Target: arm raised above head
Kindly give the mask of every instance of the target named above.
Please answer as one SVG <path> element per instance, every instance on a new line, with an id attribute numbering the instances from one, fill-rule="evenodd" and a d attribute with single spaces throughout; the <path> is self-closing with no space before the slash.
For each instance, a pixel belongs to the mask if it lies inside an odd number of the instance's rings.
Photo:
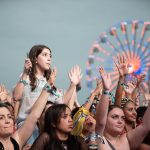
<path id="1" fill-rule="evenodd" d="M 111 85 L 111 82 L 110 75 L 106 73 L 104 69 L 102 68 L 101 67 L 99 71 L 102 78 L 103 86 L 103 90 L 101 98 L 97 106 L 96 111 L 96 133 L 100 134 L 102 137 L 106 123 L 108 110 L 109 103 L 110 99 L 108 98 L 111 97 L 107 94 L 105 93 L 108 93 L 110 89 Z"/>
<path id="2" fill-rule="evenodd" d="M 119 79 L 115 95 L 116 102 L 115 100 L 115 105 L 121 106 L 121 100 L 123 96 L 124 92 L 123 86 L 120 85 L 124 84 L 125 80 L 125 76 L 128 74 L 128 70 L 127 63 L 124 56 L 119 55 L 115 60 L 114 62 L 118 71 L 119 75 Z"/>
<path id="3" fill-rule="evenodd" d="M 76 89 L 76 85 L 80 82 L 82 77 L 81 70 L 79 66 L 74 66 L 74 68 L 73 66 L 68 74 L 70 81 L 70 85 L 65 94 L 63 98 L 64 99 L 64 103 L 67 104 L 68 104 L 68 103 L 71 98 L 73 94 Z"/>
<path id="4" fill-rule="evenodd" d="M 51 87 L 49 84 L 46 84 L 43 89 L 40 95 L 34 104 L 32 108 L 31 112 L 27 118 L 22 126 L 13 134 L 13 138 L 18 142 L 20 149 L 22 148 L 32 134 L 32 132 L 33 132 L 38 120 L 40 117 L 44 109 L 49 96 L 49 91 Z M 49 85 L 49 89 L 48 87 Z"/>
<path id="5" fill-rule="evenodd" d="M 149 103 L 147 109 L 143 117 L 142 124 L 137 127 L 131 131 L 127 133 L 127 136 L 129 143 L 131 149 L 136 149 L 141 144 L 143 140 L 150 130 L 150 118 L 149 120 L 150 116 L 150 102 Z M 150 101 L 150 93 L 147 100 L 149 100 Z"/>

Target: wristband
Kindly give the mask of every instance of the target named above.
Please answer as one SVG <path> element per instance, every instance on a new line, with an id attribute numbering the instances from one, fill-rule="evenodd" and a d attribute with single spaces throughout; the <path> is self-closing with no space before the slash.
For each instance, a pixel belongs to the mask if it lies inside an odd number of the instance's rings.
<path id="1" fill-rule="evenodd" d="M 116 102 L 115 101 L 115 98 L 111 92 L 107 91 L 103 91 L 103 94 L 110 96 L 111 98 L 112 103 Z"/>
<path id="2" fill-rule="evenodd" d="M 90 142 L 90 141 L 95 142 L 98 138 L 101 142 L 102 143 L 104 144 L 104 140 L 103 137 L 98 134 L 94 133 L 91 134 L 84 139 L 85 141 Z"/>
<path id="3" fill-rule="evenodd" d="M 119 81 L 118 84 L 123 87 L 128 88 L 128 84 L 127 86 L 126 84 Z"/>
<path id="4" fill-rule="evenodd" d="M 20 78 L 19 83 L 21 83 L 25 86 L 28 84 L 26 80 L 21 79 Z"/>
<path id="5" fill-rule="evenodd" d="M 88 98 L 87 97 L 87 102 L 89 102 L 92 106 L 93 102 L 93 101 Z"/>
<path id="6" fill-rule="evenodd" d="M 62 96 L 59 94 L 61 93 L 58 93 L 56 88 L 54 86 L 52 87 L 47 83 L 46 83 L 43 89 L 52 94 L 58 97 Z"/>
<path id="7" fill-rule="evenodd" d="M 46 83 L 43 89 L 50 93 L 51 93 L 52 87 L 47 83 Z"/>

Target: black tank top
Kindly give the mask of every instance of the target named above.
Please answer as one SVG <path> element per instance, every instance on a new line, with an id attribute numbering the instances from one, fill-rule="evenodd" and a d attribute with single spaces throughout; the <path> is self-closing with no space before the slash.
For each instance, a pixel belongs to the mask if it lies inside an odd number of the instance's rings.
<path id="1" fill-rule="evenodd" d="M 14 149 L 15 150 L 19 150 L 19 146 L 15 139 L 14 139 L 11 137 L 10 139 L 13 145 Z M 4 150 L 4 147 L 2 143 L 0 141 L 0 150 Z"/>

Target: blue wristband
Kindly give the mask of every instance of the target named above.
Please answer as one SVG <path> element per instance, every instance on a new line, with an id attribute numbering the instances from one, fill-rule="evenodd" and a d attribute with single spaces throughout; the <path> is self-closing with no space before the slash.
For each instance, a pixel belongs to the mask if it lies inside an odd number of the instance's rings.
<path id="1" fill-rule="evenodd" d="M 112 103 L 116 102 L 115 101 L 115 98 L 111 92 L 107 91 L 103 91 L 103 94 L 110 96 L 111 98 Z"/>
<path id="2" fill-rule="evenodd" d="M 20 78 L 19 83 L 21 83 L 25 86 L 28 84 L 26 80 L 21 79 Z"/>
<path id="3" fill-rule="evenodd" d="M 46 83 L 43 89 L 47 91 L 47 92 L 51 92 L 52 88 L 51 87 L 48 83 Z"/>

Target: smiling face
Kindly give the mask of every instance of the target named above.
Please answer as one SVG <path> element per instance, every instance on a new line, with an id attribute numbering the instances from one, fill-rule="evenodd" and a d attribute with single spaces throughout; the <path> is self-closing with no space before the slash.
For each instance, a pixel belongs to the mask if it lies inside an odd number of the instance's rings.
<path id="1" fill-rule="evenodd" d="M 49 49 L 45 48 L 44 48 L 41 53 L 37 56 L 36 61 L 36 70 L 41 70 L 39 71 L 43 72 L 50 69 L 51 59 L 51 53 Z"/>
<path id="2" fill-rule="evenodd" d="M 68 108 L 66 108 L 66 111 L 61 114 L 60 120 L 57 125 L 56 127 L 56 131 L 58 132 L 65 133 L 70 133 L 72 131 L 73 127 L 73 121 L 71 117 L 71 110 Z"/>
<path id="3" fill-rule="evenodd" d="M 135 104 L 132 102 L 127 102 L 127 103 L 124 108 L 124 110 L 123 108 L 124 112 L 126 120 L 126 121 L 131 122 L 136 122 L 136 116 L 137 116 Z"/>
<path id="4" fill-rule="evenodd" d="M 0 107 L 0 135 L 1 137 L 5 137 L 10 136 L 13 132 L 14 127 L 14 123 L 13 118 L 9 110 L 5 107 Z"/>
<path id="5" fill-rule="evenodd" d="M 121 132 L 122 133 L 123 130 L 125 125 L 125 117 L 124 113 L 122 109 L 115 107 L 117 108 L 114 108 L 110 111 L 109 111 L 108 115 L 105 129 L 106 131 L 107 132 L 113 135 L 115 134 L 115 135 L 117 134 L 118 136 Z"/>

